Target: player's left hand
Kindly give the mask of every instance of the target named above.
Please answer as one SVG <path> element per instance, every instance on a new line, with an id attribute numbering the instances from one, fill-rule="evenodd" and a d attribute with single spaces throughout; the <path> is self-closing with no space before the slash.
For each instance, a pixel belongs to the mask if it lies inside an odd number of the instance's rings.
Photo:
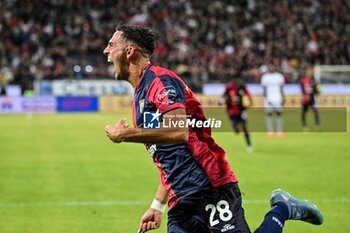
<path id="1" fill-rule="evenodd" d="M 160 227 L 162 219 L 162 212 L 159 211 L 152 208 L 149 208 L 144 214 L 141 218 L 140 223 L 139 231 L 138 232 L 142 233 L 146 232 L 150 230 L 158 229 Z"/>
<path id="2" fill-rule="evenodd" d="M 123 118 L 113 125 L 109 125 L 105 126 L 105 132 L 108 138 L 112 141 L 116 143 L 120 143 L 123 141 L 122 136 L 123 132 L 125 132 L 125 129 L 129 128 L 129 126 L 126 122 L 125 118 Z"/>

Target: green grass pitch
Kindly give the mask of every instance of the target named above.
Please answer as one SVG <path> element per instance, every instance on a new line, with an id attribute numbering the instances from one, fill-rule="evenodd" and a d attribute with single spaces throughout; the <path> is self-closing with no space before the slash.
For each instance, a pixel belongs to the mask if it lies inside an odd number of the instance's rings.
<path id="1" fill-rule="evenodd" d="M 104 133 L 104 125 L 113 123 L 123 116 L 127 117 L 128 124 L 133 125 L 129 113 L 124 114 L 64 114 L 42 115 L 0 115 L 0 233 L 133 233 L 137 231 L 139 220 L 152 201 L 159 178 L 158 173 L 143 145 L 130 143 L 114 144 L 108 140 Z M 259 225 L 269 207 L 269 195 L 274 188 L 283 188 L 299 198 L 304 198 L 314 201 L 323 212 L 325 220 L 323 226 L 315 226 L 297 221 L 287 221 L 284 233 L 327 233 L 331 232 L 344 233 L 350 232 L 349 216 L 350 208 L 350 133 L 349 126 L 346 133 L 286 133 L 284 138 L 267 138 L 264 133 L 252 133 L 254 151 L 251 155 L 246 152 L 243 136 L 230 133 L 214 133 L 214 138 L 227 152 L 227 157 L 240 182 L 248 222 L 253 230 Z M 160 229 L 152 232 L 166 232 L 166 217 Z"/>

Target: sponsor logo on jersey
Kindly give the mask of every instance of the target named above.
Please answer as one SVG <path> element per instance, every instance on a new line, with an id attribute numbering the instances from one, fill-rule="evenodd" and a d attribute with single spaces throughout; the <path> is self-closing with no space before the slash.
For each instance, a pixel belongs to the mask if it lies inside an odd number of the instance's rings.
<path id="1" fill-rule="evenodd" d="M 157 95 L 157 101 L 162 104 L 173 104 L 176 96 L 177 96 L 177 93 L 174 87 L 170 86 L 166 86 L 159 91 Z"/>
<path id="2" fill-rule="evenodd" d="M 151 144 L 153 145 L 150 145 L 147 149 L 149 153 L 153 156 L 156 151 L 157 151 L 156 144 Z"/>

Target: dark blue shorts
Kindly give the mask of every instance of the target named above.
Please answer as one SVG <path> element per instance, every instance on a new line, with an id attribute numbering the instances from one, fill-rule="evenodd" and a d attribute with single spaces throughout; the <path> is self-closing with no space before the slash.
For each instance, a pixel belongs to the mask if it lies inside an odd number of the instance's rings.
<path id="1" fill-rule="evenodd" d="M 241 205 L 242 203 L 241 194 L 237 183 L 231 183 L 223 186 L 182 198 L 180 198 L 178 202 L 168 213 L 168 233 L 250 233 L 250 230 L 244 216 L 244 210 Z"/>
<path id="2" fill-rule="evenodd" d="M 234 127 L 237 127 L 235 126 L 239 123 L 246 123 L 247 119 L 247 113 L 246 111 L 242 111 L 239 115 L 231 116 L 230 117 L 231 122 Z"/>

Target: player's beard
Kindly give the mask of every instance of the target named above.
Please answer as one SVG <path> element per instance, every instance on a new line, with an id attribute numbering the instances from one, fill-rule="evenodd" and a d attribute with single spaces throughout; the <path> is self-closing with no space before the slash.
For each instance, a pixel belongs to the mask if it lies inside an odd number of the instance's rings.
<path id="1" fill-rule="evenodd" d="M 123 54 L 116 62 L 119 64 L 114 64 L 115 68 L 115 79 L 118 80 L 125 80 L 127 81 L 130 75 L 130 72 L 128 71 L 129 63 L 126 58 L 126 54 L 124 52 Z M 118 66 L 119 70 L 116 69 Z"/>

